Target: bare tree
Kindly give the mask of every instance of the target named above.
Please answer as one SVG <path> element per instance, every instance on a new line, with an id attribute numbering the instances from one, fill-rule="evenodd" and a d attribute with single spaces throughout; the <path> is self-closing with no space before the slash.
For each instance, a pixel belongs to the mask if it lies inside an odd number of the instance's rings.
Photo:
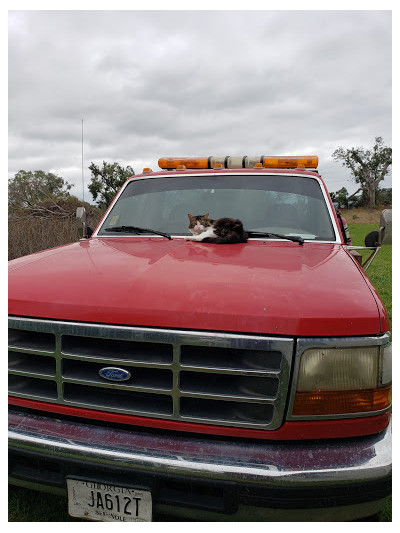
<path id="1" fill-rule="evenodd" d="M 333 152 L 332 158 L 351 170 L 353 179 L 361 186 L 352 196 L 361 191 L 366 199 L 367 206 L 371 208 L 376 206 L 376 193 L 379 187 L 379 184 L 389 172 L 389 168 L 392 163 L 392 148 L 384 146 L 382 137 L 376 137 L 373 148 L 366 150 L 362 147 L 347 149 L 340 147 Z"/>

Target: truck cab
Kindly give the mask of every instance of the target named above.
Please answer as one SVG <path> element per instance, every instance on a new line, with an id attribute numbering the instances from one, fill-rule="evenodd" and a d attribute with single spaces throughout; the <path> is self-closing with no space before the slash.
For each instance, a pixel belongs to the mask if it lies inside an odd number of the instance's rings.
<path id="1" fill-rule="evenodd" d="M 80 518 L 102 521 L 149 521 L 158 512 L 201 520 L 343 521 L 362 518 L 380 512 L 391 489 L 391 356 L 390 327 L 385 307 L 349 246 L 344 229 L 317 168 L 318 157 L 228 157 L 160 158 L 158 172 L 148 170 L 127 180 L 92 235 L 75 243 L 9 261 L 9 480 L 16 485 L 67 495 L 70 515 Z M 188 213 L 240 219 L 248 235 L 247 242 L 234 244 L 188 242 Z"/>

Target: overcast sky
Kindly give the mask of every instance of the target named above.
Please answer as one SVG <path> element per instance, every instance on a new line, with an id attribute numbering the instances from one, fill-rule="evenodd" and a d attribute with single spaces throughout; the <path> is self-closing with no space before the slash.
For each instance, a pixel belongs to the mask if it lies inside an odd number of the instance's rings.
<path id="1" fill-rule="evenodd" d="M 82 198 L 82 118 L 84 142 L 84 178 L 86 187 L 90 181 L 89 163 L 117 162 L 123 166 L 129 165 L 139 174 L 145 165 L 158 170 L 157 159 L 164 156 L 281 155 L 319 155 L 319 169 L 331 192 L 345 186 L 351 193 L 357 189 L 348 171 L 330 157 L 337 147 L 371 147 L 376 136 L 382 136 L 386 145 L 392 146 L 391 71 L 391 11 L 260 11 L 9 11 L 9 178 L 20 170 L 41 170 L 55 173 L 74 185 L 72 193 Z M 382 186 L 391 186 L 391 179 L 386 179 Z M 92 200 L 86 188 L 84 199 Z"/>

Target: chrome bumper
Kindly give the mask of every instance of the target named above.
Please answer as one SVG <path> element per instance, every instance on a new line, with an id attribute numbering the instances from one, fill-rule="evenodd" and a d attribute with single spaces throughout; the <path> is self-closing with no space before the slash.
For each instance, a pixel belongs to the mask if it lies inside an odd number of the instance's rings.
<path id="1" fill-rule="evenodd" d="M 250 442 L 205 438 L 197 435 L 159 434 L 134 429 L 118 429 L 56 419 L 11 410 L 9 418 L 9 448 L 15 454 L 44 457 L 55 461 L 78 462 L 94 472 L 100 467 L 114 468 L 125 472 L 127 478 L 136 472 L 169 476 L 184 476 L 193 480 L 200 480 L 254 488 L 282 488 L 295 489 L 333 487 L 369 482 L 370 486 L 391 476 L 391 427 L 378 435 L 342 440 L 282 442 L 263 441 Z M 11 475 L 11 483 L 21 484 Z M 310 509 L 306 509 L 310 521 Z"/>

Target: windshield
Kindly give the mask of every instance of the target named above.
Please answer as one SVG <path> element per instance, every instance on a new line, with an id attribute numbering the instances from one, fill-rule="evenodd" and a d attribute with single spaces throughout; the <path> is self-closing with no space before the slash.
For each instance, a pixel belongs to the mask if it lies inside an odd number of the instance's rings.
<path id="1" fill-rule="evenodd" d="M 112 227 L 135 226 L 169 233 L 173 235 L 188 235 L 188 214 L 199 215 L 208 213 L 212 219 L 227 217 L 240 218 L 246 231 L 272 232 L 288 235 L 296 235 L 308 240 L 335 240 L 335 236 L 325 199 L 318 181 L 309 177 L 278 175 L 243 175 L 166 176 L 134 180 L 127 185 L 99 230 L 98 235 L 113 235 Z"/>

